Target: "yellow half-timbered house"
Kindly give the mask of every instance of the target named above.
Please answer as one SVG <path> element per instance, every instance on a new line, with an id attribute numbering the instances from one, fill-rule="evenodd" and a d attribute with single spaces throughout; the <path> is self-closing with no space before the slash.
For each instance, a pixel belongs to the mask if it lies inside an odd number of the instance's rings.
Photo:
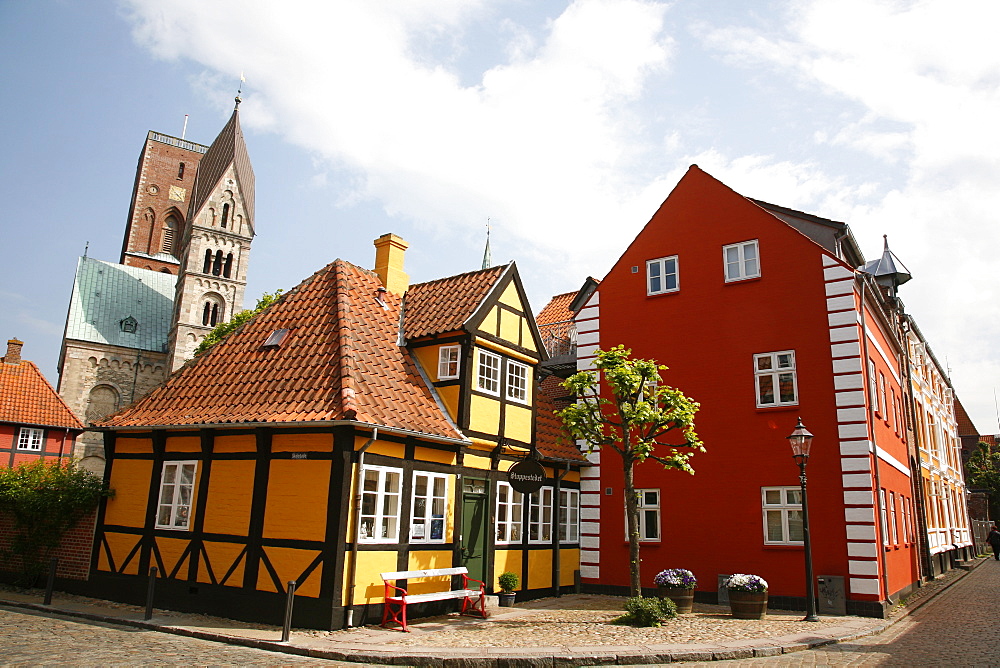
<path id="1" fill-rule="evenodd" d="M 141 601 L 150 567 L 158 569 L 157 606 L 272 622 L 280 620 L 287 582 L 296 581 L 295 625 L 335 629 L 379 619 L 384 590 L 380 572 L 463 566 L 496 590 L 496 576 L 507 570 L 519 574 L 524 597 L 549 595 L 573 586 L 579 560 L 580 451 L 563 439 L 547 398 L 537 390 L 544 350 L 514 263 L 410 286 L 402 267 L 406 242 L 391 234 L 377 239 L 375 272 L 338 260 L 323 268 L 136 404 L 104 421 L 108 480 L 117 493 L 100 508 L 91 582 L 105 597 Z M 525 457 L 538 458 L 546 474 L 540 490 L 522 496 L 507 482 L 507 469 Z M 414 581 L 411 591 L 449 585 Z"/>

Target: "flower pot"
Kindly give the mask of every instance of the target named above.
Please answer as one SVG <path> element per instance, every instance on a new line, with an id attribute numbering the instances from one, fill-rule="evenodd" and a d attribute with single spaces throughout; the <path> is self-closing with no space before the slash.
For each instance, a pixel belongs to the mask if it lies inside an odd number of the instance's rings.
<path id="1" fill-rule="evenodd" d="M 513 607 L 516 595 L 516 592 L 502 592 L 498 594 L 500 607 Z"/>
<path id="2" fill-rule="evenodd" d="M 729 589 L 728 594 L 733 617 L 740 619 L 763 619 L 766 614 L 768 598 L 768 592 L 748 592 Z"/>
<path id="3" fill-rule="evenodd" d="M 694 589 L 677 587 L 665 587 L 661 586 L 657 588 L 657 598 L 668 598 L 674 602 L 679 614 L 691 613 L 693 607 Z"/>

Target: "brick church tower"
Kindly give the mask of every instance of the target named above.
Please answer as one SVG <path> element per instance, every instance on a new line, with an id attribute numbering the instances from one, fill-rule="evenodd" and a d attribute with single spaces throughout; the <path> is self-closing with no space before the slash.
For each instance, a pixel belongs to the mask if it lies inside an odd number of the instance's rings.
<path id="1" fill-rule="evenodd" d="M 193 355 L 194 348 L 214 326 L 242 309 L 253 226 L 254 176 L 239 123 L 237 98 L 236 110 L 210 147 L 150 130 L 140 155 L 121 253 L 118 264 L 84 256 L 79 259 L 60 355 L 58 393 L 86 426 L 126 406 L 151 391 Z M 86 431 L 77 441 L 75 454 L 89 470 L 102 471 L 104 462 L 103 434 Z"/>

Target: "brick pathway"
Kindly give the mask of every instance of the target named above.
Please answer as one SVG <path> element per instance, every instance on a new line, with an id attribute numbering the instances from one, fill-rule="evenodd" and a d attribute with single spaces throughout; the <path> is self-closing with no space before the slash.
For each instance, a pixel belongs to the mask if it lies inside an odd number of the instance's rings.
<path id="1" fill-rule="evenodd" d="M 883 633 L 851 642 L 764 659 L 690 663 L 685 665 L 695 667 L 819 666 L 969 666 L 1000 667 L 1000 623 L 996 611 L 1000 601 L 1000 562 L 989 559 L 976 569 Z"/>

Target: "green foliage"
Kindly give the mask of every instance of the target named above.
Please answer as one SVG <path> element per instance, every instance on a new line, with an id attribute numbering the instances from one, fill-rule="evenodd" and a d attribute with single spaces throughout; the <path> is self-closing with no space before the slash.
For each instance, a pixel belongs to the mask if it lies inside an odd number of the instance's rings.
<path id="1" fill-rule="evenodd" d="M 676 605 L 671 599 L 648 598 L 639 596 L 628 598 L 625 603 L 624 607 L 626 614 L 616 620 L 621 623 L 639 627 L 660 627 L 663 621 L 678 617 Z"/>
<path id="2" fill-rule="evenodd" d="M 640 568 L 640 539 L 638 525 L 638 502 L 633 473 L 634 466 L 647 460 L 656 461 L 665 468 L 694 473 L 689 461 L 695 452 L 704 452 L 704 446 L 695 431 L 694 417 L 700 405 L 675 388 L 661 384 L 660 372 L 668 369 L 653 360 L 631 359 L 631 350 L 620 345 L 605 351 L 596 350 L 595 370 L 582 371 L 565 380 L 562 385 L 577 398 L 577 402 L 557 413 L 573 438 L 586 441 L 589 451 L 611 449 L 621 456 L 623 468 L 630 557 L 630 586 L 632 595 L 637 598 L 641 593 Z M 607 391 L 601 395 L 601 382 Z"/>
<path id="3" fill-rule="evenodd" d="M 988 443 L 980 441 L 977 445 L 977 451 L 971 455 L 967 463 L 967 482 L 970 487 L 988 489 L 990 497 L 990 516 L 1000 516 L 1000 449 Z"/>
<path id="4" fill-rule="evenodd" d="M 33 586 L 44 571 L 51 554 L 59 545 L 64 534 L 97 505 L 102 497 L 113 496 L 100 477 L 68 461 L 40 459 L 11 468 L 0 468 L 0 512 L 12 517 L 14 523 L 11 550 L 3 550 L 2 558 L 9 563 L 12 557 L 19 557 L 21 562 L 20 585 Z"/>
<path id="5" fill-rule="evenodd" d="M 519 584 L 519 578 L 517 574 L 510 571 L 506 571 L 498 576 L 498 582 L 503 592 L 508 593 L 512 592 L 518 588 Z"/>
<path id="6" fill-rule="evenodd" d="M 204 353 L 228 335 L 250 320 L 277 300 L 284 291 L 279 288 L 274 294 L 266 293 L 259 298 L 254 309 L 241 311 L 234 314 L 228 322 L 219 323 L 200 343 L 193 353 L 196 357 Z"/>

